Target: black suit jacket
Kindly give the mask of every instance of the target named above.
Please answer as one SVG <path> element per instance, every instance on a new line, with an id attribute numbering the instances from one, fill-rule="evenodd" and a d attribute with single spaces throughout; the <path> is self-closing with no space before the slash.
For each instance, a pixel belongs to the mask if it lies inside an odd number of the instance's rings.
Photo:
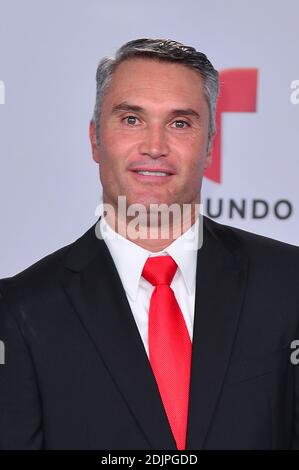
<path id="1" fill-rule="evenodd" d="M 0 281 L 0 338 L 5 344 L 5 364 L 0 366 L 0 449 L 112 449 L 175 450 L 175 444 L 144 347 L 117 271 L 105 242 L 95 236 L 95 224 L 76 241 L 47 256 L 17 275 Z M 187 439 L 187 449 L 299 449 L 299 367 L 290 362 L 291 342 L 299 337 L 299 248 L 217 223 L 204 217 L 204 245 L 198 252 L 190 398 Z M 128 270 L 134 260 L 128 259 Z"/>

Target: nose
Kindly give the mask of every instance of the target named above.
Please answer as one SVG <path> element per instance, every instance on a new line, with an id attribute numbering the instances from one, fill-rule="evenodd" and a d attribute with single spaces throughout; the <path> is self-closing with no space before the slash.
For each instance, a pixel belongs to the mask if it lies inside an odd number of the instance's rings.
<path id="1" fill-rule="evenodd" d="M 162 126 L 158 124 L 154 125 L 150 125 L 145 131 L 144 137 L 140 143 L 139 150 L 141 154 L 149 156 L 153 158 L 157 158 L 168 155 L 169 151 L 168 141 L 166 133 L 167 133 L 166 129 Z"/>

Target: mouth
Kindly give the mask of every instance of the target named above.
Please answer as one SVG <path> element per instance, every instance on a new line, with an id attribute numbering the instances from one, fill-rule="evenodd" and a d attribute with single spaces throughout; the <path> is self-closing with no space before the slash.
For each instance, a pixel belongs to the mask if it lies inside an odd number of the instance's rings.
<path id="1" fill-rule="evenodd" d="M 163 182 L 169 181 L 169 180 L 173 175 L 174 177 L 174 173 L 168 170 L 158 169 L 134 169 L 129 171 L 135 176 L 135 178 L 141 181 L 156 182 L 160 183 Z"/>

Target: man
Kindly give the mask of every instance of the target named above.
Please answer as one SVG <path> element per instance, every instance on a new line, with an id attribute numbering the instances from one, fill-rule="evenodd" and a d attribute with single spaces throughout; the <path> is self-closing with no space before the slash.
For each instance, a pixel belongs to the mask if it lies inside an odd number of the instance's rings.
<path id="1" fill-rule="evenodd" d="M 298 339 L 299 305 L 299 251 L 296 247 L 220 224 L 198 214 L 203 173 L 210 160 L 212 137 L 215 131 L 215 105 L 218 92 L 218 74 L 204 54 L 174 41 L 138 39 L 119 48 L 115 59 L 102 59 L 97 71 L 97 98 L 90 130 L 93 158 L 99 165 L 104 207 L 103 216 L 75 242 L 51 254 L 15 276 L 0 281 L 0 337 L 5 345 L 5 364 L 0 366 L 0 448 L 8 449 L 299 449 L 299 371 L 291 357 L 293 340 Z M 137 226 L 133 224 L 137 206 L 140 214 Z M 125 211 L 121 206 L 119 196 L 125 197 Z M 193 234 L 202 235 L 192 244 Z M 171 212 L 172 205 L 180 210 Z M 185 215 L 183 207 L 191 209 Z M 157 205 L 163 205 L 160 214 Z"/>

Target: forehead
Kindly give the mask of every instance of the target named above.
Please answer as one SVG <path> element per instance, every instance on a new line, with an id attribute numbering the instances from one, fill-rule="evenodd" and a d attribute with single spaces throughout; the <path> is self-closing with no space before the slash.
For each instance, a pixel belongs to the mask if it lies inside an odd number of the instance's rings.
<path id="1" fill-rule="evenodd" d="M 113 73 L 111 81 L 105 94 L 104 101 L 108 104 L 115 104 L 119 101 L 133 99 L 141 99 L 159 103 L 162 101 L 176 101 L 178 105 L 191 106 L 200 106 L 205 99 L 203 89 L 203 80 L 199 72 L 187 66 L 182 64 L 145 58 L 130 58 L 118 65 Z"/>

